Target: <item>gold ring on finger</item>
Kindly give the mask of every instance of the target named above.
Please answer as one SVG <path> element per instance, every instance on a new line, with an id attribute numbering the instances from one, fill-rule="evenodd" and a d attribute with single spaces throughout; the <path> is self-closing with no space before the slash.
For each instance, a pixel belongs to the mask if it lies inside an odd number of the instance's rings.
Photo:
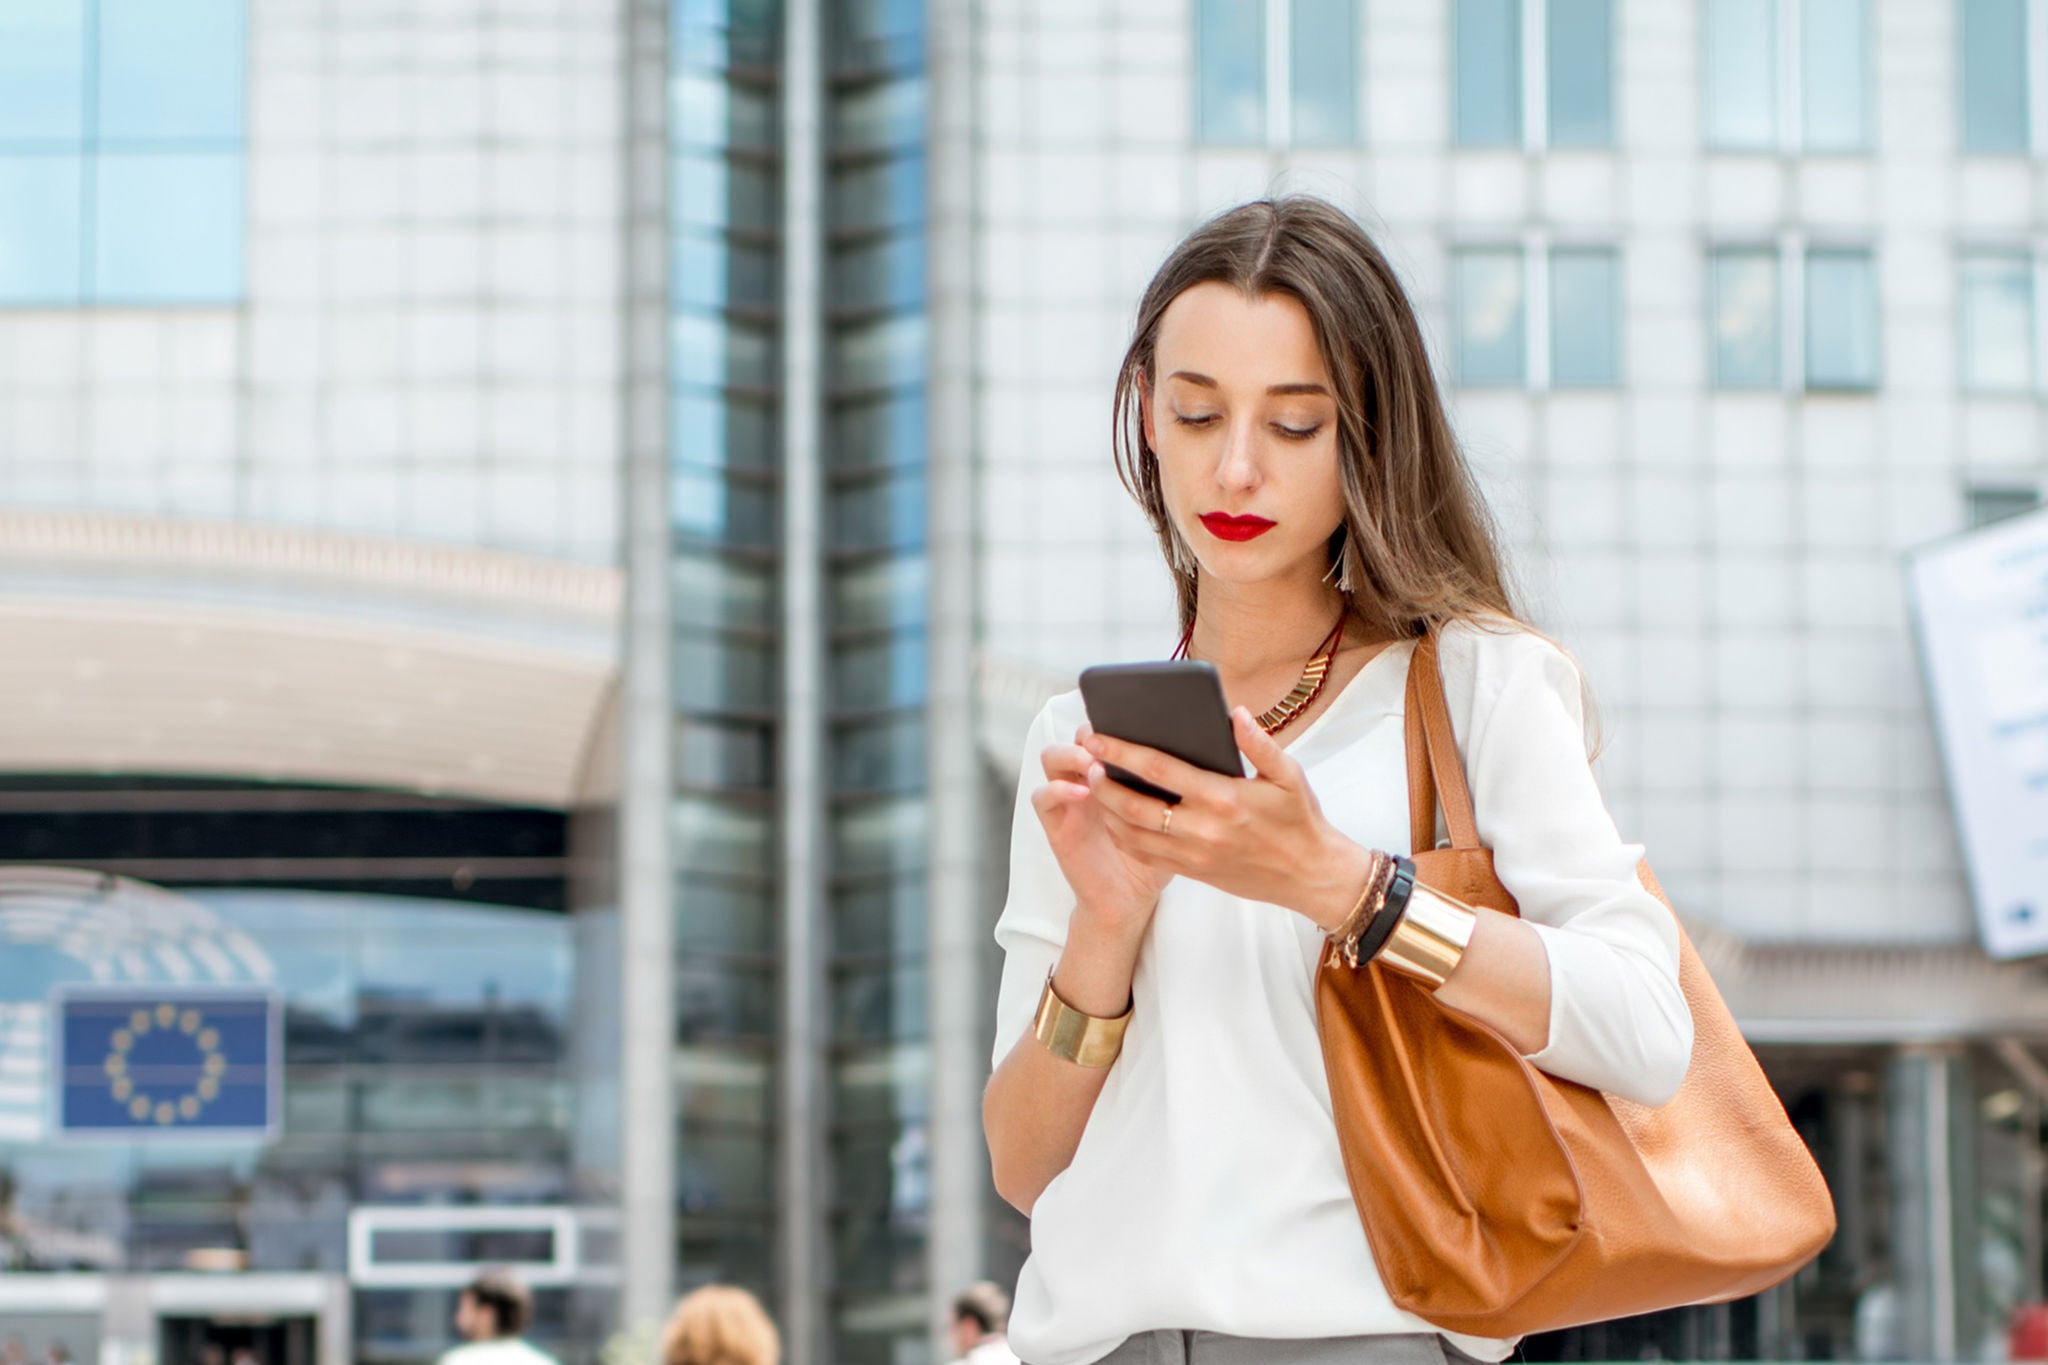
<path id="1" fill-rule="evenodd" d="M 1169 835 L 1174 808 L 1171 804 L 1163 808 L 1161 828 L 1160 833 Z"/>

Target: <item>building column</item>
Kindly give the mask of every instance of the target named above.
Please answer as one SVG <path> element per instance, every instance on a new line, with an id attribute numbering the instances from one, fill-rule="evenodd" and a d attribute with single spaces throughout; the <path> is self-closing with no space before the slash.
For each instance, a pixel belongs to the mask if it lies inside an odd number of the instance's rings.
<path id="1" fill-rule="evenodd" d="M 672 1305 L 677 1250 L 675 1185 L 673 872 L 667 826 L 672 793 L 670 567 L 667 478 L 666 221 L 667 6 L 660 0 L 628 0 L 625 61 L 626 262 L 624 286 L 625 422 L 624 534 L 627 580 L 619 734 L 620 1217 L 621 1327 L 662 1322 Z"/>
<path id="2" fill-rule="evenodd" d="M 1973 1353 L 1980 1327 L 1976 1310 L 1974 1177 L 1976 1125 L 1973 1085 L 1966 1048 L 1959 1044 L 1907 1046 L 1888 1066 L 1888 1112 L 1891 1203 L 1891 1271 L 1897 1294 L 1900 1341 L 1891 1344 L 1908 1360 L 1952 1361 Z"/>
<path id="3" fill-rule="evenodd" d="M 831 1289 L 826 1222 L 826 1073 L 828 1002 L 825 842 L 828 776 L 824 762 L 826 621 L 821 433 L 823 382 L 823 161 L 824 153 L 823 14 L 819 0 L 784 0 L 781 106 L 783 128 L 781 482 L 781 716 L 778 775 L 781 846 L 781 956 L 777 1217 L 780 1327 L 794 1365 L 829 1359 L 829 1325 L 823 1312 Z"/>
<path id="4" fill-rule="evenodd" d="M 951 1356 L 945 1338 L 952 1295 L 985 1273 L 984 1211 L 989 1174 L 979 1103 L 989 1070 L 983 1045 L 994 992 L 980 977 L 986 934 L 978 849 L 982 798 L 971 685 L 975 622 L 974 356 L 973 6 L 966 0 L 931 0 L 927 12 L 930 131 L 928 175 L 930 353 L 928 546 L 931 559 L 928 712 L 931 831 L 928 921 L 929 1034 L 932 1052 L 928 1274 L 935 1360 Z"/>

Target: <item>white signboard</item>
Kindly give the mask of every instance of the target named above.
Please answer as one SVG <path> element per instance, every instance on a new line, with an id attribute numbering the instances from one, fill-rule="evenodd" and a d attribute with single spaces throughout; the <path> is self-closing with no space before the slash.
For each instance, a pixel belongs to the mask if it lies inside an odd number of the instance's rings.
<path id="1" fill-rule="evenodd" d="M 2043 509 L 1931 546 L 1912 555 L 1907 572 L 1928 687 L 1985 950 L 2000 959 L 2048 952 L 2048 511 Z"/>

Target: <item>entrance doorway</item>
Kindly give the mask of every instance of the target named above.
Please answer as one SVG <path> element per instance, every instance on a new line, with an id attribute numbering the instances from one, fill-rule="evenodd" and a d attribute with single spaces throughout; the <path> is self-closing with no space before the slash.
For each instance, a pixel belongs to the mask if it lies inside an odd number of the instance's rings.
<path id="1" fill-rule="evenodd" d="M 160 1365 L 315 1365 L 317 1319 L 310 1315 L 279 1315 L 251 1313 L 196 1316 L 165 1316 L 159 1319 Z"/>

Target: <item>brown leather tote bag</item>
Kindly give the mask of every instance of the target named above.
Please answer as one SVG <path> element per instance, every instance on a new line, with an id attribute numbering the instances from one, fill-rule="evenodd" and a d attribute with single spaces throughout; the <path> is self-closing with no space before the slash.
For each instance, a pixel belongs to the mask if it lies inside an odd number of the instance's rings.
<path id="1" fill-rule="evenodd" d="M 1393 1303 L 1444 1330 L 1498 1339 L 1676 1306 L 1735 1299 L 1779 1283 L 1814 1256 L 1833 1234 L 1836 1219 L 1826 1185 L 1681 927 L 1680 983 L 1692 1014 L 1696 1037 L 1689 1071 L 1676 1098 L 1654 1110 L 1536 1070 L 1494 1029 L 1444 1007 L 1421 985 L 1375 963 L 1355 970 L 1324 957 L 1315 984 L 1319 1028 L 1343 1159 L 1368 1239 Z M 1468 903 L 1516 913 L 1515 902 L 1494 874 L 1491 851 L 1480 845 L 1431 637 L 1417 643 L 1409 677 L 1406 714 L 1411 819 L 1419 880 Z M 1440 793 L 1453 846 L 1435 849 L 1435 810 Z M 1646 888 L 1668 903 L 1645 862 L 1639 874 Z"/>

